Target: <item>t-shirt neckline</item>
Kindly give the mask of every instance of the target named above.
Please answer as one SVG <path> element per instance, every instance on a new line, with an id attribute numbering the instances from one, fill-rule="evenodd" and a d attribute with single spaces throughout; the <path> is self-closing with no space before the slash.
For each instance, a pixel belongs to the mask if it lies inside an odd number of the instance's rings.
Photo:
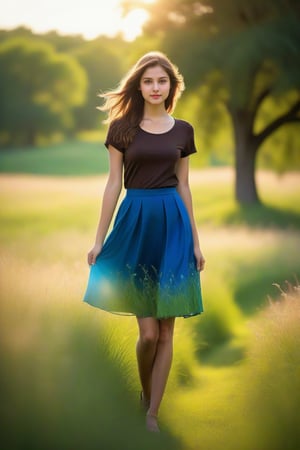
<path id="1" fill-rule="evenodd" d="M 176 119 L 174 117 L 174 122 L 171 127 L 167 130 L 166 131 L 157 133 L 148 131 L 143 129 L 140 125 L 139 128 L 139 129 L 145 133 L 152 135 L 164 135 L 172 131 L 175 127 L 176 123 Z"/>

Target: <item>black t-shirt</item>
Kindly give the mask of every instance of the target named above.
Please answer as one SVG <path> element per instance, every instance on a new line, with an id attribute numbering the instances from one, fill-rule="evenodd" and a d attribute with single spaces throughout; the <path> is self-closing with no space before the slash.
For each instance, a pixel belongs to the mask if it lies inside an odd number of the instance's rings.
<path id="1" fill-rule="evenodd" d="M 186 121 L 175 119 L 174 125 L 169 131 L 162 133 L 151 133 L 139 128 L 131 144 L 126 148 L 122 148 L 114 142 L 114 138 L 111 129 L 109 129 L 105 142 L 106 148 L 111 145 L 123 153 L 124 167 L 124 185 L 126 189 L 151 189 L 177 186 L 178 182 L 176 174 L 176 165 L 179 159 L 196 152 L 193 127 Z"/>

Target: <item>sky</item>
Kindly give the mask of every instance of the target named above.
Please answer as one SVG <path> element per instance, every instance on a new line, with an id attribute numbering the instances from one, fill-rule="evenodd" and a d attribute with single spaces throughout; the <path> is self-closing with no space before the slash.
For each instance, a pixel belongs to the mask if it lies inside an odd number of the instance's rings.
<path id="1" fill-rule="evenodd" d="M 55 30 L 62 34 L 81 34 L 87 39 L 91 39 L 101 35 L 113 36 L 121 32 L 126 40 L 132 40 L 141 33 L 141 27 L 147 17 L 145 10 L 139 9 L 133 10 L 126 18 L 122 18 L 122 12 L 120 6 L 121 0 L 0 0 L 0 29 L 11 29 L 22 25 L 32 29 L 34 32 L 43 33 L 51 30 Z M 150 3 L 155 0 L 144 0 L 144 3 Z"/>

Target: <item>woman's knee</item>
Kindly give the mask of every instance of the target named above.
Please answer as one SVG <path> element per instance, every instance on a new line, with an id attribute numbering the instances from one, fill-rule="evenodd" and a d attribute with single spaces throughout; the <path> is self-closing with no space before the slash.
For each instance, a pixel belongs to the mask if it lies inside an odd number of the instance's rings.
<path id="1" fill-rule="evenodd" d="M 169 342 L 173 340 L 174 328 L 174 324 L 175 320 L 170 320 L 172 319 L 168 320 L 161 321 L 159 331 L 159 341 L 162 342 Z"/>
<path id="2" fill-rule="evenodd" d="M 159 337 L 159 327 L 157 321 L 146 320 L 141 319 L 143 320 L 139 320 L 139 339 L 140 343 L 144 346 L 150 346 L 157 345 L 157 344 Z"/>
<path id="3" fill-rule="evenodd" d="M 158 334 L 157 330 L 150 329 L 148 330 L 143 330 L 140 334 L 140 341 L 143 345 L 144 346 L 150 347 L 151 346 L 156 346 L 159 338 L 159 334 Z"/>

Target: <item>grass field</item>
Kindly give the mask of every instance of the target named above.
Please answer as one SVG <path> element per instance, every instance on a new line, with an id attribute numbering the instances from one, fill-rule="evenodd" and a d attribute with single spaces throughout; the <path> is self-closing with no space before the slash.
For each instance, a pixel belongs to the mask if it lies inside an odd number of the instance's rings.
<path id="1" fill-rule="evenodd" d="M 299 202 L 300 182 L 298 174 L 288 174 L 280 178 L 266 172 L 258 172 L 258 185 L 264 205 L 246 211 L 233 202 L 233 172 L 228 168 L 191 170 L 191 183 L 200 238 L 208 265 L 202 276 L 205 312 L 202 316 L 187 320 L 179 319 L 176 324 L 174 365 L 161 412 L 161 426 L 164 431 L 159 438 L 145 434 L 142 418 L 138 409 L 138 383 L 134 349 L 137 331 L 134 318 L 120 318 L 94 309 L 82 302 L 88 271 L 86 253 L 93 241 L 105 179 L 104 175 L 74 176 L 74 166 L 67 177 L 60 176 L 59 172 L 47 176 L 37 167 L 38 174 L 3 174 L 0 178 L 1 224 L 1 352 L 2 356 L 1 413 L 4 432 L 2 448 L 17 449 L 124 449 L 237 450 L 297 450 L 299 440 L 299 391 L 300 299 L 295 287 L 289 295 L 282 295 L 273 282 L 287 288 L 286 280 L 297 286 L 300 269 L 300 206 Z M 268 297 L 283 299 L 270 306 Z"/>
<path id="2" fill-rule="evenodd" d="M 106 172 L 108 167 L 108 161 L 106 157 L 107 151 L 102 143 L 94 142 L 87 142 L 75 140 L 42 147 L 40 148 L 25 148 L 0 150 L 0 173 L 22 173 L 33 174 L 75 176 L 95 175 Z"/>

